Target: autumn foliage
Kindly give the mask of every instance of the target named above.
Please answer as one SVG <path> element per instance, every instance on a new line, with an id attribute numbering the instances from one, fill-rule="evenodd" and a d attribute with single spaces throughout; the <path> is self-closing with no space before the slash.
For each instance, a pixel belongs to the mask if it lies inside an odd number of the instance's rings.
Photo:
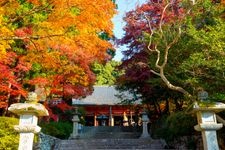
<path id="1" fill-rule="evenodd" d="M 0 67 L 1 71 L 0 78 L 0 96 L 1 102 L 0 107 L 6 107 L 9 101 L 19 100 L 25 96 L 31 85 L 39 85 L 45 87 L 48 94 L 58 94 L 65 97 L 78 97 L 83 96 L 91 92 L 91 87 L 95 81 L 95 77 L 90 69 L 90 65 L 96 60 L 103 61 L 110 59 L 110 55 L 106 54 L 108 49 L 113 49 L 112 45 L 109 41 L 105 40 L 100 37 L 102 33 L 112 36 L 112 24 L 111 19 L 115 12 L 115 4 L 110 0 L 100 1 L 78 0 L 5 0 L 1 0 L 0 5 L 0 58 Z"/>
<path id="2" fill-rule="evenodd" d="M 125 33 L 122 39 L 117 40 L 119 45 L 126 45 L 126 50 L 122 51 L 124 55 L 122 65 L 119 67 L 124 70 L 124 74 L 119 78 L 118 82 L 119 88 L 132 91 L 142 96 L 142 98 L 152 102 L 154 108 L 160 100 L 164 98 L 167 99 L 173 97 L 174 101 L 178 97 L 184 100 L 183 96 L 191 101 L 196 99 L 197 89 L 204 89 L 212 95 L 218 92 L 224 93 L 224 86 L 220 83 L 224 82 L 223 73 L 224 67 L 224 59 L 222 58 L 224 53 L 224 36 L 221 34 L 224 29 L 224 1 L 218 1 L 206 0 L 202 1 L 176 0 L 147 0 L 144 4 L 137 6 L 135 10 L 128 12 L 124 18 L 126 24 L 124 28 Z M 180 110 L 182 103 L 176 103 L 176 107 Z M 168 89 L 175 91 L 174 93 Z"/>

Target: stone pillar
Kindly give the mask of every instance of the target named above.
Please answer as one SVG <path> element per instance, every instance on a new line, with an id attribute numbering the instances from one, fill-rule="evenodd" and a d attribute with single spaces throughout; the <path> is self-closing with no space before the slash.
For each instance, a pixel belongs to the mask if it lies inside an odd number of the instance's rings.
<path id="1" fill-rule="evenodd" d="M 218 125 L 216 118 L 215 112 L 208 110 L 204 110 L 200 111 L 197 111 L 197 113 L 198 125 L 194 126 L 195 130 L 200 131 L 201 131 L 202 135 L 204 150 L 219 150 L 218 142 L 217 139 L 217 135 L 216 130 L 219 130 L 223 126 L 220 122 Z"/>
<path id="2" fill-rule="evenodd" d="M 144 111 L 142 114 L 142 123 L 143 129 L 142 134 L 140 138 L 150 138 L 150 136 L 148 132 L 148 128 L 147 123 L 148 125 L 149 119 L 147 113 Z"/>
<path id="3" fill-rule="evenodd" d="M 28 94 L 28 98 L 27 103 L 16 103 L 11 105 L 8 110 L 14 113 L 19 115 L 20 117 L 19 125 L 14 126 L 15 130 L 19 132 L 20 134 L 20 138 L 18 150 L 31 150 L 33 149 L 33 145 L 34 133 L 36 133 L 40 132 L 41 128 L 38 126 L 37 125 L 38 120 L 38 116 L 48 116 L 48 112 L 42 104 L 37 103 L 37 97 L 36 93 L 32 92 Z"/>
<path id="4" fill-rule="evenodd" d="M 75 110 L 75 113 L 72 119 L 73 123 L 73 131 L 71 135 L 70 134 L 70 139 L 75 139 L 79 138 L 78 128 L 79 130 L 78 126 L 79 120 L 80 122 L 78 115 L 77 110 Z"/>
<path id="5" fill-rule="evenodd" d="M 19 125 L 14 126 L 15 130 L 20 133 L 19 149 L 20 150 L 32 150 L 33 146 L 34 133 L 36 133 L 40 132 L 41 128 L 38 126 L 37 125 L 38 118 L 33 114 L 31 115 L 20 115 L 20 118 Z"/>

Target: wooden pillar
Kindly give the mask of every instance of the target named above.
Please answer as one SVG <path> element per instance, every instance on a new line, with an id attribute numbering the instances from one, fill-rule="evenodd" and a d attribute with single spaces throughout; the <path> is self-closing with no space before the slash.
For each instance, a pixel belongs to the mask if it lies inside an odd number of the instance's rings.
<path id="1" fill-rule="evenodd" d="M 97 117 L 96 113 L 95 115 L 94 113 L 94 126 L 98 126 Z"/>
<path id="2" fill-rule="evenodd" d="M 114 126 L 114 116 L 112 116 L 111 121 L 111 126 Z"/>
<path id="3" fill-rule="evenodd" d="M 125 111 L 124 110 L 123 117 L 123 126 L 128 126 L 129 125 L 128 122 L 128 118 Z"/>
<path id="4" fill-rule="evenodd" d="M 109 126 L 114 126 L 114 120 L 112 114 L 112 106 L 110 106 L 109 109 Z"/>

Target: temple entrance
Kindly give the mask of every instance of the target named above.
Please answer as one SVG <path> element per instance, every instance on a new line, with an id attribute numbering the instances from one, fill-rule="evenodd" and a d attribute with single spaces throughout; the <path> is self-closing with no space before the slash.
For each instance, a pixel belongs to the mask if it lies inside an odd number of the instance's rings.
<path id="1" fill-rule="evenodd" d="M 98 125 L 101 126 L 108 126 L 108 121 L 106 120 L 98 120 Z"/>
<path id="2" fill-rule="evenodd" d="M 85 116 L 85 126 L 94 126 L 94 116 Z"/>
<path id="3" fill-rule="evenodd" d="M 109 126 L 109 117 L 105 115 L 99 115 L 101 116 L 97 116 L 96 120 L 98 121 L 98 125 L 101 126 Z"/>
<path id="4" fill-rule="evenodd" d="M 114 116 L 114 126 L 122 126 L 123 124 L 123 116 Z"/>

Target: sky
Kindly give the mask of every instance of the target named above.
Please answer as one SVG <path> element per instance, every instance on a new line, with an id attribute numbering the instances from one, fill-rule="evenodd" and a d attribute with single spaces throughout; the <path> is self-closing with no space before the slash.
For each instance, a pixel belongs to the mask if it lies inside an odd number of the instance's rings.
<path id="1" fill-rule="evenodd" d="M 118 10 L 117 8 L 118 13 L 112 20 L 114 24 L 114 29 L 113 31 L 116 38 L 122 38 L 124 34 L 123 27 L 125 26 L 125 22 L 123 21 L 123 17 L 126 15 L 124 14 L 130 10 L 134 10 L 137 5 L 140 5 L 146 1 L 147 0 L 116 0 L 117 6 L 118 4 Z M 121 51 L 125 49 L 125 46 L 121 47 L 117 47 L 116 50 L 116 55 L 113 60 L 120 61 L 122 57 Z"/>

